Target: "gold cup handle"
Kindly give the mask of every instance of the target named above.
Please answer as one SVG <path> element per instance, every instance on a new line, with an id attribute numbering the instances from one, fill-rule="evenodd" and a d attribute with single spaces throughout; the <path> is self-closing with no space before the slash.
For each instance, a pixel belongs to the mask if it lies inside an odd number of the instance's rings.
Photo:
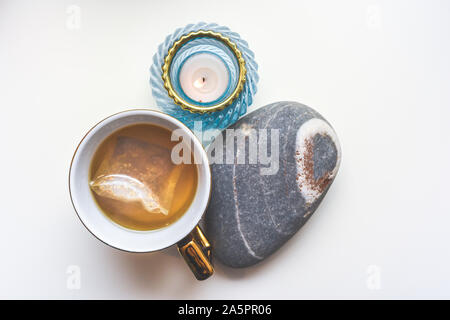
<path id="1" fill-rule="evenodd" d="M 183 257 L 193 273 L 198 280 L 204 280 L 210 277 L 214 272 L 213 267 L 211 261 L 211 247 L 208 241 L 199 226 L 196 226 L 187 236 L 177 243 L 178 250 Z"/>

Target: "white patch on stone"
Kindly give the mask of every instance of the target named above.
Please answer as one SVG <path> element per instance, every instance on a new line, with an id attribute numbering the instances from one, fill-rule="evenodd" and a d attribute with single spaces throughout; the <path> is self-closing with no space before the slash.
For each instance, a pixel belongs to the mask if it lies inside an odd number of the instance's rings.
<path id="1" fill-rule="evenodd" d="M 252 132 L 253 128 L 254 129 L 251 125 L 247 123 L 243 123 L 241 126 L 240 131 L 241 129 L 241 131 L 245 136 L 249 136 Z"/>
<path id="2" fill-rule="evenodd" d="M 321 119 L 314 118 L 305 122 L 298 130 L 296 136 L 296 147 L 295 158 L 297 166 L 297 175 L 296 179 L 300 191 L 305 200 L 307 205 L 309 205 L 319 198 L 322 192 L 313 181 L 307 178 L 308 176 L 305 154 L 307 153 L 307 143 L 313 139 L 316 134 L 321 134 L 330 137 L 336 146 L 337 156 L 336 164 L 333 170 L 328 173 L 328 178 L 331 180 L 335 177 L 339 168 L 341 157 L 341 150 L 339 141 L 335 132 L 328 123 Z"/>

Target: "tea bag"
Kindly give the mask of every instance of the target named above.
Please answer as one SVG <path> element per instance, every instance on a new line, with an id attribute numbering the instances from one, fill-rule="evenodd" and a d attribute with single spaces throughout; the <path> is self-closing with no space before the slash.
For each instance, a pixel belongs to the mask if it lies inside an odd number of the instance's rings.
<path id="1" fill-rule="evenodd" d="M 97 195 L 108 198 L 125 202 L 140 202 L 145 210 L 151 213 L 160 213 L 168 216 L 174 196 L 176 186 L 184 165 L 174 165 L 171 159 L 171 153 L 169 149 L 134 138 L 125 136 L 118 136 L 114 147 L 110 149 L 94 175 L 90 185 L 92 189 Z"/>

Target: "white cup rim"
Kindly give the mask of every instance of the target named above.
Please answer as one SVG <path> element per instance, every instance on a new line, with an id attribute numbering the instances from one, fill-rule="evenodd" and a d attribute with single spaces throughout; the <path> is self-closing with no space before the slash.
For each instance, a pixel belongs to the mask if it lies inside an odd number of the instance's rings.
<path id="1" fill-rule="evenodd" d="M 143 109 L 130 109 L 112 115 L 100 121 L 89 130 L 77 146 L 72 159 L 69 172 L 69 192 L 72 204 L 78 217 L 87 230 L 98 239 L 111 247 L 128 252 L 150 252 L 162 250 L 178 242 L 188 235 L 198 224 L 207 208 L 211 193 L 211 174 L 207 154 L 199 140 L 192 131 L 180 121 L 171 116 L 157 110 Z M 199 177 L 196 194 L 189 208 L 177 221 L 164 228 L 148 231 L 137 231 L 125 228 L 115 223 L 106 216 L 97 205 L 88 185 L 88 170 L 93 154 L 103 140 L 112 133 L 121 128 L 131 124 L 140 123 L 152 123 L 164 126 L 163 122 L 169 129 L 180 128 L 191 139 L 194 153 L 201 162 L 197 167 Z M 133 122 L 133 119 L 142 119 L 142 121 Z M 153 119 L 153 121 L 145 120 L 143 119 Z"/>

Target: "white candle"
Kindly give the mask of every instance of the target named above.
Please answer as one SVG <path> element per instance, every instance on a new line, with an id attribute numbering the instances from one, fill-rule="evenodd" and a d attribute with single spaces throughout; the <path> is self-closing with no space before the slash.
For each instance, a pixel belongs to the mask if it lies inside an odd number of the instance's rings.
<path id="1" fill-rule="evenodd" d="M 197 102 L 206 103 L 214 101 L 221 97 L 228 87 L 229 77 L 228 69 L 222 60 L 214 54 L 206 53 L 199 53 L 188 58 L 184 63 L 180 71 L 179 78 L 181 87 L 185 94 L 191 99 Z"/>

